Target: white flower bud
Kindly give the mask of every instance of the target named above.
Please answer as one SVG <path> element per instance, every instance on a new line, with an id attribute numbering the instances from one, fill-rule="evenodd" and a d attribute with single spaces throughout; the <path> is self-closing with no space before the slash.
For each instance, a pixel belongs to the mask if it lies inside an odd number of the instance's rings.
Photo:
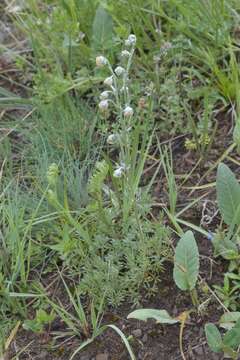
<path id="1" fill-rule="evenodd" d="M 128 106 L 126 106 L 123 112 L 124 116 L 125 117 L 129 117 L 133 116 L 134 111 L 133 111 L 132 107 Z"/>
<path id="2" fill-rule="evenodd" d="M 107 59 L 103 56 L 99 56 L 97 57 L 96 58 L 96 63 L 97 67 L 102 67 L 106 65 L 107 63 Z"/>
<path id="3" fill-rule="evenodd" d="M 123 166 L 119 166 L 113 173 L 113 175 L 115 178 L 119 178 L 122 177 L 123 174 L 125 169 Z"/>
<path id="4" fill-rule="evenodd" d="M 110 134 L 107 139 L 107 143 L 110 145 L 112 145 L 116 143 L 118 138 L 119 137 L 115 134 Z"/>
<path id="5" fill-rule="evenodd" d="M 101 101 L 100 101 L 99 105 L 98 105 L 100 110 L 104 112 L 105 111 L 108 109 L 108 100 L 103 100 Z"/>
<path id="6" fill-rule="evenodd" d="M 166 52 L 167 51 L 171 49 L 172 48 L 172 44 L 170 42 L 166 42 L 162 44 L 164 45 L 161 46 L 161 50 Z"/>
<path id="7" fill-rule="evenodd" d="M 18 5 L 14 6 L 13 6 L 8 9 L 8 12 L 14 14 L 16 14 L 22 11 L 22 7 Z"/>
<path id="8" fill-rule="evenodd" d="M 130 44 L 135 45 L 136 44 L 136 40 L 137 40 L 135 35 L 134 34 L 130 34 L 128 38 L 128 40 L 132 43 Z"/>
<path id="9" fill-rule="evenodd" d="M 134 34 L 130 34 L 128 38 L 125 42 L 125 45 L 128 46 L 134 46 L 136 43 L 136 36 Z"/>
<path id="10" fill-rule="evenodd" d="M 120 92 L 123 93 L 125 91 L 129 92 L 127 91 L 129 90 L 128 86 L 123 86 L 120 88 Z"/>
<path id="11" fill-rule="evenodd" d="M 111 77 L 107 77 L 104 81 L 104 84 L 111 87 L 113 84 L 113 76 L 109 76 Z"/>
<path id="12" fill-rule="evenodd" d="M 109 91 L 105 91 L 100 94 L 100 98 L 101 100 L 105 100 L 108 99 L 109 95 Z"/>
<path id="13" fill-rule="evenodd" d="M 125 71 L 125 69 L 123 67 L 119 66 L 115 69 L 115 72 L 117 76 L 121 76 Z"/>
<path id="14" fill-rule="evenodd" d="M 128 58 L 130 56 L 130 52 L 128 50 L 124 50 L 121 52 L 121 56 L 125 58 Z"/>

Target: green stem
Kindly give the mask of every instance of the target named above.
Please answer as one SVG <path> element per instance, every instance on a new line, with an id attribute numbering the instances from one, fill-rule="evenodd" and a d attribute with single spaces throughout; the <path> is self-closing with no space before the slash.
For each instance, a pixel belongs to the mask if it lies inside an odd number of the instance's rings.
<path id="1" fill-rule="evenodd" d="M 199 303 L 198 296 L 196 289 L 194 287 L 194 289 L 190 291 L 190 294 L 192 302 L 195 307 L 198 307 Z"/>

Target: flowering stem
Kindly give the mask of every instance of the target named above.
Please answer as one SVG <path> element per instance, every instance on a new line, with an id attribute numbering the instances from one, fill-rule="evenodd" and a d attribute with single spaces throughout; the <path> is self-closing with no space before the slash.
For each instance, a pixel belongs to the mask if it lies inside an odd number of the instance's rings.
<path id="1" fill-rule="evenodd" d="M 129 93 L 127 83 L 129 72 L 132 61 L 133 55 L 135 50 L 134 46 L 133 46 L 130 52 L 130 53 L 127 64 L 126 70 L 123 77 L 124 96 L 125 104 L 128 105 L 130 101 Z"/>
<path id="2" fill-rule="evenodd" d="M 113 77 L 114 84 L 114 88 L 112 89 L 115 97 L 116 98 L 116 102 L 117 106 L 121 112 L 121 110 L 122 110 L 120 101 L 119 97 L 118 88 L 117 79 L 115 74 L 110 63 L 108 61 L 108 67 Z"/>

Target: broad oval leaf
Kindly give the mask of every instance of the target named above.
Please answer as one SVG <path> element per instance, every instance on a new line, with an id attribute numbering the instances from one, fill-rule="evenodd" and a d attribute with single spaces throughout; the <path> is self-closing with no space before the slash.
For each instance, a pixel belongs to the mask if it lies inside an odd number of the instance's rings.
<path id="1" fill-rule="evenodd" d="M 223 346 L 221 334 L 218 329 L 214 324 L 209 323 L 205 325 L 205 332 L 208 344 L 211 350 L 215 352 L 220 352 L 222 349 L 222 344 Z"/>
<path id="2" fill-rule="evenodd" d="M 240 312 L 236 312 L 238 311 L 234 312 L 228 312 L 222 315 L 219 321 L 221 327 L 228 330 L 233 328 L 235 324 L 240 318 Z"/>
<path id="3" fill-rule="evenodd" d="M 166 310 L 148 309 L 139 309 L 130 313 L 127 318 L 132 318 L 145 321 L 149 319 L 153 319 L 157 321 L 157 323 L 168 324 L 174 324 L 179 322 L 180 321 L 176 319 L 171 317 Z"/>
<path id="4" fill-rule="evenodd" d="M 197 244 L 194 237 L 192 231 L 187 231 L 180 239 L 175 250 L 174 265 L 173 277 L 176 284 L 181 290 L 191 290 L 195 287 L 197 280 L 199 272 L 199 254 Z"/>
<path id="5" fill-rule="evenodd" d="M 212 242 L 213 242 L 215 252 L 215 256 L 219 256 L 220 255 L 224 258 L 228 260 L 232 260 L 236 259 L 237 256 L 238 258 L 238 249 L 237 244 L 236 244 L 224 234 L 217 233 L 214 237 Z"/>
<path id="6" fill-rule="evenodd" d="M 222 216 L 225 222 L 225 223 L 229 225 L 233 223 L 238 224 L 240 220 L 239 203 L 240 205 L 240 185 L 237 180 L 235 176 L 229 168 L 224 163 L 220 163 L 218 167 L 216 184 L 218 205 Z"/>
<path id="7" fill-rule="evenodd" d="M 223 344 L 228 347 L 234 350 L 236 350 L 240 345 L 240 318 L 239 318 L 234 327 L 225 334 L 223 338 Z"/>
<path id="8" fill-rule="evenodd" d="M 92 30 L 92 47 L 95 52 L 102 51 L 110 48 L 113 44 L 113 34 L 114 36 L 113 27 L 113 23 L 111 15 L 106 11 L 102 5 L 99 5 L 97 9 L 93 23 Z"/>

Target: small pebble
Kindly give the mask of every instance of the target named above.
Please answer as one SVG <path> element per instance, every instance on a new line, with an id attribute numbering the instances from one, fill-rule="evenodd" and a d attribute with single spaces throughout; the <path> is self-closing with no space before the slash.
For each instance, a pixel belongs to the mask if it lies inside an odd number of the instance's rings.
<path id="1" fill-rule="evenodd" d="M 141 329 L 137 329 L 132 331 L 132 335 L 137 338 L 141 337 L 142 335 L 142 330 Z"/>
<path id="2" fill-rule="evenodd" d="M 148 341 L 148 336 L 149 335 L 145 334 L 142 339 L 142 342 L 145 343 Z"/>
<path id="3" fill-rule="evenodd" d="M 40 352 L 40 353 L 37 359 L 40 360 L 45 360 L 48 356 L 48 352 L 44 350 L 45 351 Z"/>
<path id="4" fill-rule="evenodd" d="M 201 356 L 204 355 L 204 350 L 202 346 L 198 346 L 200 347 L 196 347 L 194 350 L 194 353 L 197 355 Z"/>
<path id="5" fill-rule="evenodd" d="M 83 355 L 81 356 L 80 356 L 79 360 L 91 360 L 87 355 Z"/>
<path id="6" fill-rule="evenodd" d="M 219 360 L 224 359 L 218 355 L 220 354 L 213 353 L 211 356 L 213 360 Z"/>
<path id="7" fill-rule="evenodd" d="M 79 360 L 90 360 L 90 357 L 87 355 L 82 355 Z"/>
<path id="8" fill-rule="evenodd" d="M 96 357 L 96 360 L 109 360 L 109 355 L 106 353 L 100 353 L 102 354 L 98 354 Z"/>

